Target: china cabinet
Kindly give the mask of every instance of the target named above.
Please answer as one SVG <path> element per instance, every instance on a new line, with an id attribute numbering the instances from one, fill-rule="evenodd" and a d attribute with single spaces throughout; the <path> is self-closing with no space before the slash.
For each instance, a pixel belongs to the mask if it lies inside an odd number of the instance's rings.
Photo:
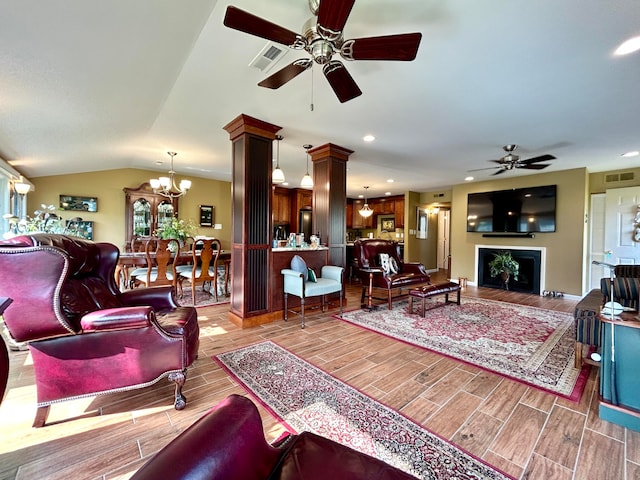
<path id="1" fill-rule="evenodd" d="M 125 247 L 128 251 L 132 238 L 137 237 L 147 237 L 153 235 L 153 233 L 167 222 L 178 215 L 178 198 L 171 199 L 155 193 L 148 183 L 144 183 L 136 188 L 124 188 L 125 196 Z"/>

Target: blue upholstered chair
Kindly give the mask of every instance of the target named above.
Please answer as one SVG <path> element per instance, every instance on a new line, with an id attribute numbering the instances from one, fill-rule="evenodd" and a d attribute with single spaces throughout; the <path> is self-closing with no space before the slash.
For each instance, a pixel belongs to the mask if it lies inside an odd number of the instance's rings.
<path id="1" fill-rule="evenodd" d="M 321 296 L 322 311 L 325 312 L 325 295 L 333 293 L 339 293 L 339 297 L 340 317 L 342 313 L 343 289 L 343 281 L 344 267 L 324 265 L 321 269 L 320 276 L 316 276 L 311 270 L 307 268 L 306 264 L 300 256 L 296 255 L 292 260 L 290 269 L 282 269 L 281 272 L 283 276 L 284 314 L 284 320 L 288 321 L 288 294 L 294 295 L 300 298 L 301 306 L 301 314 L 302 320 L 301 327 L 305 328 L 305 299 L 311 297 Z"/>

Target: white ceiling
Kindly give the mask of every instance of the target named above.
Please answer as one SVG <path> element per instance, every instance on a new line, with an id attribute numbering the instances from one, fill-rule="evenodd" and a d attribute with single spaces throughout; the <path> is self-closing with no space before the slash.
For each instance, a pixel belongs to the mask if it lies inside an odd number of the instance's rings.
<path id="1" fill-rule="evenodd" d="M 291 50 L 268 74 L 247 66 L 267 41 L 227 28 L 221 22 L 229 3 L 297 32 L 310 14 L 306 0 L 235 0 L 230 3 L 212 0 L 3 0 L 0 12 L 0 156 L 28 177 L 128 167 L 168 170 L 168 150 L 179 152 L 174 164 L 179 174 L 230 180 L 231 144 L 223 126 L 242 112 L 281 127 L 280 163 L 292 186 L 297 186 L 305 170 L 304 144 L 320 145 L 329 142 L 354 150 L 348 165 L 348 195 L 362 194 L 364 185 L 370 185 L 369 196 L 446 188 L 462 182 L 468 170 L 493 166 L 487 161 L 501 157 L 503 144 L 516 143 L 523 158 L 549 153 L 558 157 L 544 172 L 588 166 L 591 172 L 640 166 L 640 157 L 621 159 L 622 152 L 640 149 L 640 52 L 617 58 L 612 52 L 624 40 L 640 34 L 640 5 L 637 0 L 357 0 L 344 30 L 346 39 L 418 31 L 424 35 L 415 62 L 350 62 L 346 65 L 364 95 L 340 105 L 317 66 L 275 91 L 256 86 L 259 81 L 304 54 Z M 477 181 L 489 178 L 494 170 L 474 172 Z M 370 145 L 361 140 L 369 132 L 378 138 Z M 531 173 L 520 170 L 504 173 L 500 178 Z M 310 110 L 312 83 L 314 111 Z"/>

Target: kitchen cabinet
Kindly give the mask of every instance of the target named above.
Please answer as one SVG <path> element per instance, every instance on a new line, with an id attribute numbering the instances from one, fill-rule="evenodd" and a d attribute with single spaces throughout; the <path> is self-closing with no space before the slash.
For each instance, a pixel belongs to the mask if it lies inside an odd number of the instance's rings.
<path id="1" fill-rule="evenodd" d="M 291 222 L 291 207 L 290 190 L 282 187 L 274 187 L 272 201 L 273 225 L 289 225 Z"/>
<path id="2" fill-rule="evenodd" d="M 395 224 L 396 228 L 404 228 L 405 212 L 405 204 L 404 197 L 400 197 L 395 199 L 394 204 L 394 208 Z"/>
<path id="3" fill-rule="evenodd" d="M 348 229 L 353 228 L 353 200 L 349 199 L 347 199 L 346 214 L 346 228 Z"/>
<path id="4" fill-rule="evenodd" d="M 148 183 L 144 183 L 136 188 L 124 188 L 125 196 L 125 250 L 128 251 L 132 238 L 137 237 L 145 237 L 152 236 L 156 230 L 178 215 L 178 198 L 171 199 L 155 193 Z"/>
<path id="5" fill-rule="evenodd" d="M 300 210 L 312 210 L 312 203 L 313 193 L 311 190 L 303 189 L 293 189 L 291 194 L 292 204 L 291 202 L 290 232 L 300 233 L 299 214 Z"/>

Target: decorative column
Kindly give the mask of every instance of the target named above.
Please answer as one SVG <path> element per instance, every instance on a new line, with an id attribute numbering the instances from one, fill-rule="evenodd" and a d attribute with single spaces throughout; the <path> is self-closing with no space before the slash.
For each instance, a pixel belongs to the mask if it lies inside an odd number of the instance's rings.
<path id="1" fill-rule="evenodd" d="M 258 317 L 269 312 L 269 259 L 271 232 L 272 192 L 271 172 L 272 168 L 272 146 L 276 133 L 282 128 L 242 114 L 223 127 L 229 134 L 232 145 L 232 223 L 231 256 L 232 286 L 229 318 L 235 324 L 242 327 L 252 326 L 262 322 L 252 322 L 252 317 Z"/>
<path id="2" fill-rule="evenodd" d="M 353 151 L 333 144 L 329 143 L 309 150 L 313 165 L 313 176 L 314 180 L 313 195 L 313 232 L 320 234 L 322 243 L 327 245 L 329 249 L 329 264 L 346 267 L 346 164 Z"/>

